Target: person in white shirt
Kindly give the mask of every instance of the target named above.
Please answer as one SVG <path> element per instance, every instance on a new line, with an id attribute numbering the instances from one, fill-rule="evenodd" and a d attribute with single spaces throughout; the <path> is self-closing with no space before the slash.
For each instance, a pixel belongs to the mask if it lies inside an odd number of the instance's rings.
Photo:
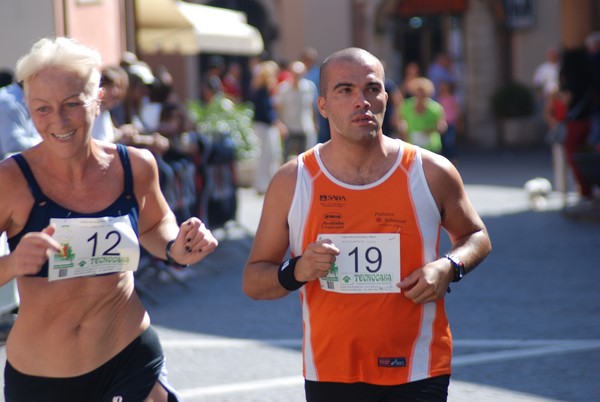
<path id="1" fill-rule="evenodd" d="M 306 70 L 305 64 L 299 61 L 295 61 L 290 66 L 290 70 L 293 76 L 291 80 L 282 82 L 279 86 L 276 101 L 277 108 L 280 119 L 288 129 L 288 135 L 284 140 L 284 161 L 301 153 L 316 144 L 316 118 L 313 105 L 318 95 L 317 87 L 313 82 L 305 78 Z"/>
<path id="2" fill-rule="evenodd" d="M 551 94 L 554 88 L 558 87 L 559 61 L 559 51 L 554 47 L 550 47 L 546 53 L 546 60 L 537 67 L 533 76 L 533 83 L 535 88 L 541 91 L 544 98 Z"/>
<path id="3" fill-rule="evenodd" d="M 35 128 L 24 100 L 24 93 L 21 85 L 16 82 L 0 89 L 0 123 L 0 156 L 0 160 L 8 156 L 13 153 L 20 152 L 37 144 L 41 141 L 41 137 Z"/>
<path id="4" fill-rule="evenodd" d="M 92 131 L 92 137 L 95 139 L 110 142 L 117 142 L 121 135 L 120 129 L 116 128 L 112 118 L 110 110 L 124 101 L 128 85 L 128 76 L 126 71 L 118 65 L 111 65 L 103 68 L 100 85 L 103 91 L 100 114 L 96 117 Z"/>

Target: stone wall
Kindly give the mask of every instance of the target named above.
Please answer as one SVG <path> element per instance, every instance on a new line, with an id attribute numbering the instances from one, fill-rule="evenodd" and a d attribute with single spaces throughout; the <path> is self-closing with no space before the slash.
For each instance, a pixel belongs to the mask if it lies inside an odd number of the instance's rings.
<path id="1" fill-rule="evenodd" d="M 468 140 L 486 148 L 494 147 L 497 143 L 497 129 L 496 122 L 491 110 L 490 102 L 491 96 L 498 84 L 499 70 L 499 62 L 498 43 L 496 37 L 496 23 L 491 12 L 488 0 L 471 0 L 468 12 L 465 16 L 465 20 L 466 86 L 465 112 L 467 135 Z"/>

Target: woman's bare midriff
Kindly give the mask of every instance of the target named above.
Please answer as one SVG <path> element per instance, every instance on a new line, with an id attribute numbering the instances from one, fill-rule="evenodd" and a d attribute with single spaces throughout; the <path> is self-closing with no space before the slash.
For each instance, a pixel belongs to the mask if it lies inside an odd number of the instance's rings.
<path id="1" fill-rule="evenodd" d="M 126 273 L 88 278 L 80 278 L 51 282 L 46 278 L 23 277 L 18 279 L 18 285 L 21 302 L 17 320 L 9 335 L 6 348 L 7 359 L 14 368 L 25 374 L 48 377 L 72 377 L 87 373 L 99 367 L 117 354 L 144 331 L 150 324 L 149 317 L 134 290 L 133 273 Z"/>

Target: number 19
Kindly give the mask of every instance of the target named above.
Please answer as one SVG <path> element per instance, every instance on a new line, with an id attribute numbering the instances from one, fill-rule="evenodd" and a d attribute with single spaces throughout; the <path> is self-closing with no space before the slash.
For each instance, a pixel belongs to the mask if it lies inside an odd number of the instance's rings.
<path id="1" fill-rule="evenodd" d="M 370 247 L 365 250 L 364 256 L 364 260 L 368 263 L 365 268 L 368 272 L 373 273 L 377 272 L 381 268 L 382 264 L 382 253 L 380 249 L 376 247 Z M 357 246 L 347 255 L 354 257 L 354 269 L 355 273 L 359 273 L 359 251 Z M 375 267 L 372 265 L 376 265 Z"/>

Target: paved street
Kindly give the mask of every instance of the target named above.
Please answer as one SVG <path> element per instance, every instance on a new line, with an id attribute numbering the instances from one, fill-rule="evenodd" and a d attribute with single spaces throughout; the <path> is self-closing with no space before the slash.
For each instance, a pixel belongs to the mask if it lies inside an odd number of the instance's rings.
<path id="1" fill-rule="evenodd" d="M 569 220 L 562 215 L 560 194 L 550 194 L 546 211 L 532 212 L 522 187 L 526 180 L 539 176 L 552 178 L 548 151 L 504 151 L 484 153 L 464 152 L 459 166 L 469 195 L 488 226 L 494 248 L 489 258 L 460 284 L 455 284 L 446 300 L 455 340 L 454 370 L 449 400 L 453 402 L 494 401 L 546 402 L 554 401 L 583 402 L 600 401 L 600 223 Z M 171 382 L 188 402 L 300 402 L 304 400 L 301 372 L 301 329 L 299 300 L 296 294 L 278 301 L 251 301 L 241 291 L 241 273 L 260 214 L 262 200 L 249 189 L 240 189 L 238 223 L 219 233 L 221 244 L 217 251 L 184 277 L 185 287 L 162 275 L 149 275 L 142 279 L 157 301 L 145 300 L 166 352 Z M 442 252 L 448 247 L 448 240 L 444 239 Z"/>

